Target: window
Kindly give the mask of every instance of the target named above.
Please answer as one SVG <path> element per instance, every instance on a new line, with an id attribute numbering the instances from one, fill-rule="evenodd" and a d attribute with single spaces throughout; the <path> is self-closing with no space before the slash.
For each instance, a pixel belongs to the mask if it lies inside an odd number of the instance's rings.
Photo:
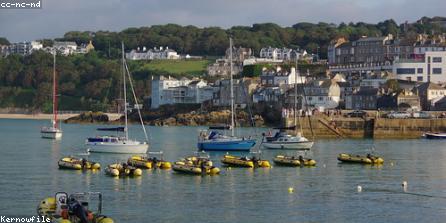
<path id="1" fill-rule="evenodd" d="M 319 97 L 319 101 L 323 101 L 323 97 Z"/>
<path id="2" fill-rule="evenodd" d="M 312 99 L 312 97 L 308 97 L 308 100 L 311 101 Z"/>
<path id="3" fill-rule="evenodd" d="M 397 68 L 396 73 L 399 74 L 415 74 L 415 68 Z"/>
<path id="4" fill-rule="evenodd" d="M 440 57 L 433 57 L 432 59 L 433 63 L 441 63 L 442 62 L 442 58 Z"/>
<path id="5" fill-rule="evenodd" d="M 423 72 L 423 68 L 417 68 L 417 72 L 418 74 L 422 74 Z"/>
<path id="6" fill-rule="evenodd" d="M 417 79 L 417 81 L 423 81 L 423 77 L 422 76 L 418 76 Z"/>
<path id="7" fill-rule="evenodd" d="M 442 68 L 433 68 L 432 71 L 433 74 L 442 74 Z"/>

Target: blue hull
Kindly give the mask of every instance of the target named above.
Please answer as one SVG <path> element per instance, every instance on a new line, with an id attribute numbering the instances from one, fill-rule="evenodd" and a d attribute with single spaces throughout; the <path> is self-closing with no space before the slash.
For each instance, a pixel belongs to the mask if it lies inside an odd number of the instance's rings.
<path id="1" fill-rule="evenodd" d="M 238 140 L 236 141 L 217 141 L 203 142 L 199 142 L 196 147 L 200 150 L 207 151 L 248 151 L 256 144 L 255 140 Z"/>

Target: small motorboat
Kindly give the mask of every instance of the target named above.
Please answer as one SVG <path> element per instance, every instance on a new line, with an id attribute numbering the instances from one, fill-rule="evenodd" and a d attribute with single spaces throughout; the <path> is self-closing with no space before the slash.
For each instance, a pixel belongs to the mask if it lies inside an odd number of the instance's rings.
<path id="1" fill-rule="evenodd" d="M 383 158 L 376 156 L 370 155 L 372 154 L 368 154 L 365 156 L 358 155 L 346 154 L 343 153 L 338 155 L 337 159 L 342 162 L 354 163 L 367 164 L 374 164 L 376 165 L 383 164 L 384 160 Z"/>
<path id="2" fill-rule="evenodd" d="M 265 160 L 258 159 L 255 157 L 250 158 L 230 155 L 224 155 L 222 159 L 221 160 L 222 163 L 228 166 L 241 167 L 255 168 L 258 167 L 267 168 L 271 167 L 269 161 Z"/>
<path id="3" fill-rule="evenodd" d="M 291 166 L 315 166 L 317 162 L 313 159 L 304 158 L 301 156 L 297 157 L 293 156 L 277 155 L 273 160 L 276 165 Z"/>
<path id="4" fill-rule="evenodd" d="M 186 173 L 200 175 L 200 174 L 207 175 L 213 175 L 218 174 L 220 173 L 220 169 L 214 166 L 212 162 L 209 158 L 210 157 L 196 156 L 190 156 L 192 157 L 187 157 L 175 162 L 172 168 L 174 171 L 182 173 Z"/>
<path id="5" fill-rule="evenodd" d="M 84 169 L 84 170 L 88 169 L 93 170 L 97 170 L 101 167 L 99 163 L 90 161 L 87 160 L 82 158 L 68 157 L 63 157 L 58 161 L 58 165 L 60 169 L 67 169 L 80 170 Z"/>
<path id="6" fill-rule="evenodd" d="M 102 194 L 98 192 L 75 193 L 68 196 L 68 194 L 64 192 L 57 192 L 54 197 L 48 197 L 40 202 L 37 208 L 37 214 L 43 218 L 40 222 L 81 223 L 81 222 L 98 223 L 113 223 L 114 221 L 102 214 Z M 97 204 L 97 208 L 92 209 L 93 204 Z"/>
<path id="7" fill-rule="evenodd" d="M 427 139 L 446 139 L 446 133 L 444 132 L 438 133 L 440 132 L 426 132 L 422 135 Z"/>
<path id="8" fill-rule="evenodd" d="M 199 166 L 191 165 L 181 161 L 177 161 L 176 163 L 175 161 L 172 167 L 172 168 L 175 172 L 184 173 L 190 174 L 201 175 L 203 171 L 202 170 Z"/>
<path id="9" fill-rule="evenodd" d="M 162 159 L 159 159 L 155 157 L 137 156 L 133 156 L 128 159 L 127 164 L 134 167 L 148 169 L 156 168 L 165 169 L 170 169 L 171 167 L 171 163 Z"/>
<path id="10" fill-rule="evenodd" d="M 123 164 L 118 163 L 114 163 L 107 166 L 107 167 L 105 170 L 106 174 L 114 177 L 123 176 L 141 176 L 142 174 L 142 170 L 138 168 L 131 166 L 130 166 L 126 163 L 121 163 Z"/>
<path id="11" fill-rule="evenodd" d="M 275 136 L 273 137 L 264 137 L 262 144 L 262 146 L 268 149 L 272 149 L 293 150 L 310 150 L 315 142 L 309 140 L 301 135 L 291 135 L 287 134 L 284 132 L 277 132 Z"/>

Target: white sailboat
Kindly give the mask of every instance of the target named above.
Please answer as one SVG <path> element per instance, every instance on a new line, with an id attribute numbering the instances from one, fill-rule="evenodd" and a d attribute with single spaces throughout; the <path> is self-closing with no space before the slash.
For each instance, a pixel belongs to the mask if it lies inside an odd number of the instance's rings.
<path id="1" fill-rule="evenodd" d="M 101 128 L 97 130 L 102 131 L 116 131 L 117 135 L 109 135 L 93 137 L 86 139 L 86 146 L 89 152 L 107 153 L 115 153 L 138 154 L 146 154 L 149 147 L 148 143 L 148 139 L 146 130 L 142 121 L 142 117 L 140 112 L 139 107 L 137 109 L 141 124 L 143 130 L 145 135 L 146 141 L 142 142 L 135 140 L 129 139 L 128 126 L 127 104 L 126 91 L 127 91 L 126 84 L 126 73 L 127 73 L 129 80 L 134 99 L 136 104 L 138 104 L 132 81 L 131 76 L 124 58 L 124 45 L 122 42 L 122 69 L 123 77 L 124 107 L 125 127 L 109 128 Z M 123 132 L 122 136 L 119 132 Z"/>
<path id="2" fill-rule="evenodd" d="M 291 129 L 291 127 L 281 129 L 272 137 L 264 137 L 262 144 L 265 148 L 270 149 L 278 149 L 301 150 L 308 150 L 312 148 L 314 142 L 307 139 L 306 137 L 302 136 L 302 125 L 303 124 L 299 123 L 301 127 L 301 131 L 294 135 L 288 134 L 282 130 L 286 129 L 290 129 L 295 130 L 297 123 L 297 108 L 297 77 L 298 73 L 297 64 L 297 59 L 296 62 L 296 69 L 294 89 L 294 125 Z"/>
<path id="3" fill-rule="evenodd" d="M 43 138 L 56 139 L 61 139 L 62 137 L 62 130 L 59 128 L 57 120 L 57 96 L 56 94 L 57 90 L 56 69 L 56 54 L 54 51 L 53 56 L 53 85 L 52 94 L 53 112 L 53 117 L 51 121 L 51 126 L 45 126 L 41 128 L 41 137 Z"/>

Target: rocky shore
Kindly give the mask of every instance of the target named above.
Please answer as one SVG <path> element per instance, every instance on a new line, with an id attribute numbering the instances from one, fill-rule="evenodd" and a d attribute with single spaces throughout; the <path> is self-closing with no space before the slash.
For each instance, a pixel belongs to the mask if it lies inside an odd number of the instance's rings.
<path id="1" fill-rule="evenodd" d="M 167 115 L 150 112 L 143 113 L 143 120 L 145 124 L 156 126 L 200 126 L 221 125 L 230 124 L 230 110 L 220 110 L 222 111 L 203 112 L 193 111 Z M 120 124 L 124 122 L 123 117 L 117 120 L 110 120 L 106 113 L 99 112 L 86 112 L 77 116 L 69 118 L 63 122 L 73 124 L 78 124 L 82 123 L 86 124 L 91 123 L 114 124 Z M 251 126 L 250 118 L 248 113 L 241 111 L 236 115 L 236 124 L 239 126 L 244 126 L 248 127 Z M 255 126 L 264 126 L 264 121 L 262 117 L 258 115 L 254 115 Z M 133 123 L 139 123 L 139 118 L 137 113 L 129 114 L 129 121 Z"/>
<path id="2" fill-rule="evenodd" d="M 152 120 L 145 120 L 148 124 L 156 126 L 206 126 L 215 125 L 230 124 L 230 110 L 223 110 L 221 111 L 214 111 L 205 113 L 201 113 L 193 111 L 186 113 L 180 113 L 168 118 L 160 118 Z M 238 112 L 236 119 L 236 123 L 240 126 L 251 126 L 249 115 L 245 112 Z M 264 126 L 264 121 L 262 117 L 258 115 L 254 116 L 255 126 Z"/>
<path id="3" fill-rule="evenodd" d="M 100 112 L 85 112 L 75 116 L 64 120 L 64 123 L 72 124 L 91 123 L 108 123 L 109 121 L 110 120 L 108 115 L 104 113 Z"/>

